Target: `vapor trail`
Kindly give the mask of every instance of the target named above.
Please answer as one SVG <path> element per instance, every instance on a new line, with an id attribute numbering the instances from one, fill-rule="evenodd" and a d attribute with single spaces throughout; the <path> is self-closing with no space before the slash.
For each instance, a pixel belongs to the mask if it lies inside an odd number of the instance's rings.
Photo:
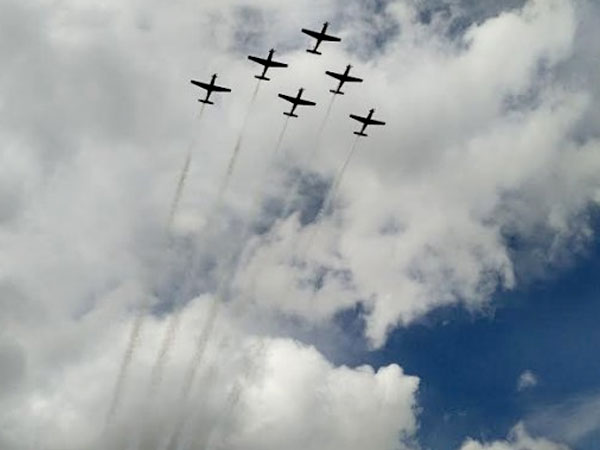
<path id="1" fill-rule="evenodd" d="M 188 174 L 193 152 L 196 144 L 196 137 L 195 133 L 192 141 L 189 146 L 185 157 L 184 164 L 181 171 L 178 181 L 176 189 L 175 195 L 172 202 L 169 214 L 168 223 L 168 229 L 171 230 L 172 223 L 178 207 Z M 203 115 L 205 106 L 204 102 L 201 106 L 200 111 L 198 117 L 199 122 Z"/>
<path id="2" fill-rule="evenodd" d="M 282 144 L 288 125 L 290 117 L 288 115 L 285 120 L 281 131 L 278 137 L 275 148 L 273 153 L 274 155 L 278 154 Z"/>
<path id="3" fill-rule="evenodd" d="M 199 369 L 201 365 L 218 317 L 219 307 L 225 299 L 229 281 L 235 274 L 243 246 L 260 211 L 259 204 L 263 194 L 266 176 L 260 178 L 265 180 L 258 190 L 253 203 L 254 214 L 246 223 L 241 235 L 240 243 L 234 247 L 225 260 L 224 268 L 219 280 L 215 294 L 210 304 L 207 316 L 201 334 L 198 339 L 195 353 L 186 372 L 182 386 L 181 399 L 182 407 L 169 441 L 168 449 L 175 449 L 186 421 L 190 394 Z M 289 117 L 287 117 L 278 138 L 273 152 L 273 156 L 278 154 L 289 123 Z"/>
<path id="4" fill-rule="evenodd" d="M 324 209 L 330 206 L 337 194 L 340 185 L 346 170 L 357 147 L 359 136 L 356 136 L 343 164 L 333 184 L 328 197 L 324 203 Z"/>
<path id="5" fill-rule="evenodd" d="M 318 130 L 316 142 L 320 144 L 323 132 L 328 121 L 334 102 L 336 98 L 336 94 L 332 94 L 325 114 L 321 123 Z"/>
<path id="6" fill-rule="evenodd" d="M 167 449 L 176 449 L 182 431 L 188 414 L 189 404 L 189 396 L 199 368 L 201 365 L 207 346 L 218 316 L 218 310 L 221 303 L 221 296 L 223 289 L 220 285 L 218 291 L 212 299 L 204 325 L 201 334 L 198 338 L 196 349 L 190 364 L 185 374 L 180 395 L 180 402 L 181 408 L 168 444 Z M 224 282 L 224 276 L 220 284 Z"/>
<path id="7" fill-rule="evenodd" d="M 237 267 L 238 257 L 247 238 L 250 232 L 250 228 L 255 221 L 259 213 L 259 205 L 264 189 L 264 182 L 259 189 L 254 199 L 252 210 L 255 214 L 247 221 L 241 236 L 240 244 L 233 249 L 226 261 L 223 273 L 220 278 L 216 293 L 211 304 L 204 328 L 198 340 L 198 344 L 194 358 L 185 378 L 182 391 L 182 398 L 187 398 L 192 387 L 205 350 L 213 330 L 217 316 L 218 308 L 225 296 L 225 291 L 227 288 L 227 282 L 234 274 Z M 278 153 L 284 138 L 290 118 L 288 116 L 283 125 L 275 146 L 274 155 Z M 262 177 L 263 180 L 267 177 Z"/>
<path id="8" fill-rule="evenodd" d="M 222 442 L 217 442 L 224 439 L 222 430 L 226 420 L 235 410 L 241 399 L 244 388 L 244 381 L 250 380 L 255 376 L 259 369 L 259 361 L 264 355 L 266 347 L 266 338 L 260 337 L 258 341 L 258 345 L 256 349 L 254 358 L 249 355 L 250 360 L 245 366 L 243 372 L 236 380 L 230 391 L 225 405 L 221 414 L 218 422 L 209 433 L 206 446 L 206 450 L 212 450 L 215 442 L 221 448 Z"/>
<path id="9" fill-rule="evenodd" d="M 331 207 L 337 195 L 338 190 L 346 170 L 357 147 L 359 136 L 356 136 L 349 151 L 348 152 L 344 161 L 336 176 L 322 205 L 315 219 L 312 231 L 309 235 L 303 249 L 303 255 L 305 256 L 308 252 L 316 236 L 319 229 L 317 225 L 322 219 L 324 215 Z"/>
<path id="10" fill-rule="evenodd" d="M 118 407 L 124 384 L 131 362 L 131 360 L 139 342 L 139 335 L 144 323 L 147 310 L 147 304 L 138 313 L 133 323 L 125 353 L 121 362 L 112 398 L 106 419 L 107 424 L 110 422 Z M 184 188 L 197 138 L 195 132 L 186 153 L 183 166 L 178 180 L 175 194 L 170 207 L 167 228 L 170 231 L 174 217 L 178 207 L 182 193 Z M 203 115 L 205 104 L 201 104 L 197 120 L 200 121 Z"/>
<path id="11" fill-rule="evenodd" d="M 173 344 L 181 319 L 181 309 L 177 309 L 172 314 L 168 323 L 163 340 L 162 340 L 157 359 L 151 370 L 150 384 L 148 390 L 149 394 L 154 394 L 162 381 L 163 372 L 166 364 L 169 351 Z"/>
<path id="12" fill-rule="evenodd" d="M 109 425 L 119 405 L 123 389 L 124 384 L 128 370 L 130 366 L 132 357 L 139 341 L 139 337 L 144 321 L 146 314 L 146 308 L 141 308 L 135 318 L 132 325 L 126 350 L 120 365 L 118 376 L 115 385 L 109 409 L 108 410 L 105 422 L 105 426 Z"/>
<path id="13" fill-rule="evenodd" d="M 222 197 L 227 189 L 237 161 L 238 155 L 239 155 L 243 139 L 246 133 L 247 126 L 249 121 L 250 113 L 251 113 L 261 85 L 261 80 L 258 80 L 247 109 L 243 122 L 242 127 L 235 146 L 229 161 L 226 172 L 219 188 L 216 205 L 221 205 Z"/>
<path id="14" fill-rule="evenodd" d="M 337 96 L 332 94 L 325 114 L 319 126 L 314 144 L 304 158 L 305 164 L 313 160 L 317 152 L 321 147 L 323 133 L 329 120 L 334 102 Z M 282 211 L 282 216 L 286 217 L 290 212 L 294 198 L 301 184 L 301 178 L 298 177 L 292 187 L 288 191 L 287 197 L 286 197 Z"/>
<path id="15" fill-rule="evenodd" d="M 181 320 L 181 309 L 178 309 L 170 316 L 157 358 L 152 368 L 149 389 L 150 393 L 154 393 L 162 381 L 162 375 L 178 331 Z M 212 212 L 208 224 L 204 227 L 208 227 L 219 213 L 221 207 L 223 196 L 226 191 L 235 167 L 252 110 L 260 89 L 260 80 L 258 80 L 247 108 L 242 125 L 240 133 L 228 164 L 226 172 L 222 180 Z M 186 274 L 184 285 L 186 287 L 193 273 L 193 269 Z M 188 169 L 184 167 L 182 174 L 182 179 L 185 180 L 185 175 Z M 186 288 L 183 295 L 187 295 Z"/>

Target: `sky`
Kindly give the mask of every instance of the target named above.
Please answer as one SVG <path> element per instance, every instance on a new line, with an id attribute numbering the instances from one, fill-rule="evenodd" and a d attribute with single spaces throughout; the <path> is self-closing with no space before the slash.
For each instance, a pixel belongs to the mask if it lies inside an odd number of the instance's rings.
<path id="1" fill-rule="evenodd" d="M 591 0 L 305 0 L 147 1 L 0 0 L 0 449 L 5 450 L 194 449 L 555 450 L 592 450 L 600 443 L 600 366 L 597 359 L 599 296 L 600 110 L 599 5 Z M 271 70 L 269 83 L 252 78 L 261 71 L 246 56 L 265 56 L 272 47 L 289 68 Z M 299 29 L 319 29 L 326 20 L 341 43 L 322 43 L 320 56 L 304 51 L 314 42 Z M 213 75 L 233 92 L 213 95 L 214 105 L 203 106 L 196 100 L 205 94 L 189 80 L 208 80 Z M 368 137 L 355 138 L 349 114 L 365 115 L 372 108 L 385 126 L 367 128 Z M 343 71 L 348 64 L 363 83 L 344 86 L 344 96 L 328 93 L 336 84 L 324 71 Z M 298 107 L 298 119 L 281 115 L 288 106 L 276 94 L 294 95 L 300 87 L 316 107 Z"/>

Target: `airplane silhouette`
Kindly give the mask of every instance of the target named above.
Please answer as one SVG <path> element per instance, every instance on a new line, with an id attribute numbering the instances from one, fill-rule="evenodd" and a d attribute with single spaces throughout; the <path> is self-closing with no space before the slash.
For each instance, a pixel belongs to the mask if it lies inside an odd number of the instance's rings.
<path id="1" fill-rule="evenodd" d="M 291 103 L 292 103 L 292 107 L 289 112 L 285 112 L 282 114 L 292 117 L 298 117 L 294 112 L 298 105 L 305 106 L 313 106 L 317 103 L 307 100 L 301 98 L 304 88 L 300 88 L 298 92 L 296 97 L 292 97 L 284 94 L 278 94 L 279 97 Z"/>
<path id="2" fill-rule="evenodd" d="M 303 28 L 301 31 L 304 33 L 317 40 L 315 46 L 311 49 L 307 49 L 306 51 L 313 54 L 322 55 L 318 50 L 319 45 L 324 41 L 335 42 L 341 41 L 341 38 L 326 34 L 326 31 L 328 27 L 328 21 L 323 24 L 322 30 L 319 32 Z"/>
<path id="3" fill-rule="evenodd" d="M 231 92 L 231 89 L 224 87 L 216 85 L 215 82 L 218 74 L 213 74 L 210 83 L 207 83 L 194 80 L 190 80 L 191 83 L 201 88 L 207 90 L 205 99 L 200 99 L 197 101 L 207 104 L 215 104 L 209 100 L 210 97 L 213 92 Z"/>
<path id="4" fill-rule="evenodd" d="M 368 136 L 364 132 L 367 126 L 372 125 L 385 125 L 385 122 L 380 121 L 372 119 L 375 109 L 371 109 L 366 117 L 363 117 L 352 114 L 349 114 L 351 118 L 358 121 L 362 123 L 362 127 L 360 131 L 353 132 L 358 136 Z"/>
<path id="5" fill-rule="evenodd" d="M 271 79 L 266 77 L 267 70 L 272 67 L 275 68 L 281 68 L 289 66 L 284 63 L 275 61 L 272 59 L 275 52 L 275 50 L 271 49 L 266 59 L 254 56 L 248 56 L 248 59 L 262 65 L 263 67 L 263 71 L 261 75 L 256 75 L 255 78 L 262 80 L 268 81 Z"/>
<path id="6" fill-rule="evenodd" d="M 341 91 L 342 86 L 347 82 L 362 82 L 363 80 L 357 77 L 350 76 L 349 73 L 352 67 L 351 65 L 347 65 L 344 73 L 338 73 L 330 71 L 326 71 L 325 73 L 330 76 L 338 80 L 339 82 L 337 89 L 333 90 L 329 90 L 334 94 L 339 94 L 343 95 L 345 93 Z"/>

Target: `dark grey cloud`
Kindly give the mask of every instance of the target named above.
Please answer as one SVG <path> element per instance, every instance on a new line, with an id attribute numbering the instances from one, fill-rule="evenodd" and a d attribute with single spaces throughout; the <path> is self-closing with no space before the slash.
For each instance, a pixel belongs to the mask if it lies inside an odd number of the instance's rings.
<path id="1" fill-rule="evenodd" d="M 440 22 L 445 24 L 449 37 L 460 37 L 467 28 L 474 24 L 481 23 L 504 12 L 520 8 L 526 3 L 526 0 L 506 0 L 502 1 L 490 0 L 424 0 L 416 2 L 419 12 L 419 20 L 423 23 L 428 25 L 434 22 Z"/>
<path id="2" fill-rule="evenodd" d="M 0 399 L 11 394 L 17 394 L 18 390 L 26 383 L 27 377 L 27 365 L 25 349 L 16 342 L 5 336 L 0 338 Z"/>

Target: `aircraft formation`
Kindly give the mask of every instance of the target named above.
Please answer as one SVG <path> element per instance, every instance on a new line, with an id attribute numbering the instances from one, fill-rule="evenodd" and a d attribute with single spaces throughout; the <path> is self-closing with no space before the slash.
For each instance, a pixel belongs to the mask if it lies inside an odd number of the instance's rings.
<path id="1" fill-rule="evenodd" d="M 285 68 L 289 65 L 273 59 L 275 52 L 274 48 L 270 50 L 266 58 L 249 55 L 248 59 L 258 64 L 263 66 L 262 73 L 254 76 L 259 80 L 264 81 L 271 81 L 266 75 L 269 69 L 274 68 Z M 323 54 L 317 50 L 322 42 L 339 42 L 342 38 L 327 34 L 328 22 L 324 22 L 321 32 L 303 28 L 301 31 L 316 40 L 314 47 L 307 49 L 307 52 L 317 55 Z M 203 82 L 191 79 L 191 83 L 205 90 L 206 97 L 197 101 L 207 104 L 214 104 L 210 99 L 212 92 L 222 93 L 231 92 L 230 88 L 220 86 L 216 84 L 217 74 L 213 74 L 210 82 Z M 347 65 L 345 71 L 341 73 L 330 71 L 324 72 L 329 76 L 337 80 L 338 84 L 337 88 L 329 91 L 335 95 L 342 95 L 345 93 L 341 90 L 345 83 L 359 83 L 364 81 L 360 78 L 350 75 L 351 65 Z M 302 98 L 304 88 L 300 88 L 295 96 L 279 93 L 278 96 L 291 104 L 291 110 L 282 113 L 289 117 L 298 117 L 295 111 L 298 106 L 316 106 L 315 102 Z M 350 118 L 361 123 L 361 129 L 353 133 L 361 137 L 367 137 L 365 131 L 368 126 L 373 125 L 385 125 L 385 122 L 373 119 L 375 109 L 370 109 L 366 116 L 361 116 L 354 114 L 350 114 Z"/>
<path id="2" fill-rule="evenodd" d="M 181 436 L 189 407 L 186 403 L 200 365 L 216 319 L 219 304 L 226 295 L 226 278 L 232 273 L 225 271 L 222 275 L 209 310 L 204 329 L 196 344 L 196 352 L 187 369 L 181 393 L 182 407 L 180 417 L 175 418 L 171 435 L 169 449 L 174 448 Z M 275 59 L 275 50 L 271 49 L 265 58 L 249 55 L 249 60 L 262 66 L 262 71 L 254 76 L 258 81 L 236 143 L 231 155 L 227 169 L 222 179 L 214 209 L 213 216 L 217 215 L 239 154 L 249 114 L 256 98 L 261 81 L 270 81 L 268 75 L 270 69 L 285 68 L 289 65 Z M 120 403 L 132 358 L 138 344 L 138 336 L 145 319 L 145 314 L 142 310 L 134 322 L 125 353 L 122 360 L 106 418 L 106 426 L 110 425 Z M 180 313 L 173 313 L 170 318 L 152 369 L 151 379 L 148 391 L 148 399 L 152 398 L 158 387 L 179 326 Z M 385 122 L 372 118 L 376 109 L 370 109 L 366 116 L 350 114 L 350 118 L 360 123 L 360 129 L 353 132 L 356 136 L 350 149 L 330 188 L 324 203 L 317 217 L 320 218 L 332 203 L 345 170 L 357 146 L 359 138 L 367 136 L 365 129 L 371 125 L 385 125 Z M 277 150 L 281 146 L 289 118 L 298 118 L 297 110 L 298 106 L 315 106 L 316 102 L 303 97 L 304 89 L 300 87 L 295 95 L 279 93 L 278 97 L 289 103 L 292 107 L 282 113 L 287 117 L 277 142 Z M 336 96 L 345 94 L 341 89 L 348 83 L 362 83 L 362 79 L 350 74 L 352 66 L 348 64 L 343 72 L 325 71 L 326 75 L 336 80 L 337 86 L 329 91 L 333 94 L 330 103 L 318 133 L 322 131 Z M 213 93 L 228 93 L 233 89 L 217 84 L 218 74 L 213 74 L 209 82 L 190 80 L 192 84 L 204 90 L 205 96 L 197 100 L 202 103 L 200 118 L 206 105 L 214 105 L 212 98 Z M 182 193 L 192 157 L 193 143 L 189 148 L 183 165 L 170 211 L 168 226 L 169 231 Z M 323 42 L 340 42 L 341 38 L 326 33 L 329 23 L 325 22 L 320 32 L 307 29 L 300 30 L 315 40 L 314 46 L 305 50 L 312 54 L 321 55 L 319 48 Z M 180 296 L 185 297 L 192 292 L 194 270 L 189 270 L 183 283 Z M 316 233 L 315 228 L 303 248 L 306 253 Z M 239 249 L 235 248 L 227 260 L 235 258 Z M 291 196 L 286 203 L 286 209 L 290 208 Z M 297 186 L 289 191 L 296 192 Z M 247 220 L 249 225 L 254 220 Z"/>

